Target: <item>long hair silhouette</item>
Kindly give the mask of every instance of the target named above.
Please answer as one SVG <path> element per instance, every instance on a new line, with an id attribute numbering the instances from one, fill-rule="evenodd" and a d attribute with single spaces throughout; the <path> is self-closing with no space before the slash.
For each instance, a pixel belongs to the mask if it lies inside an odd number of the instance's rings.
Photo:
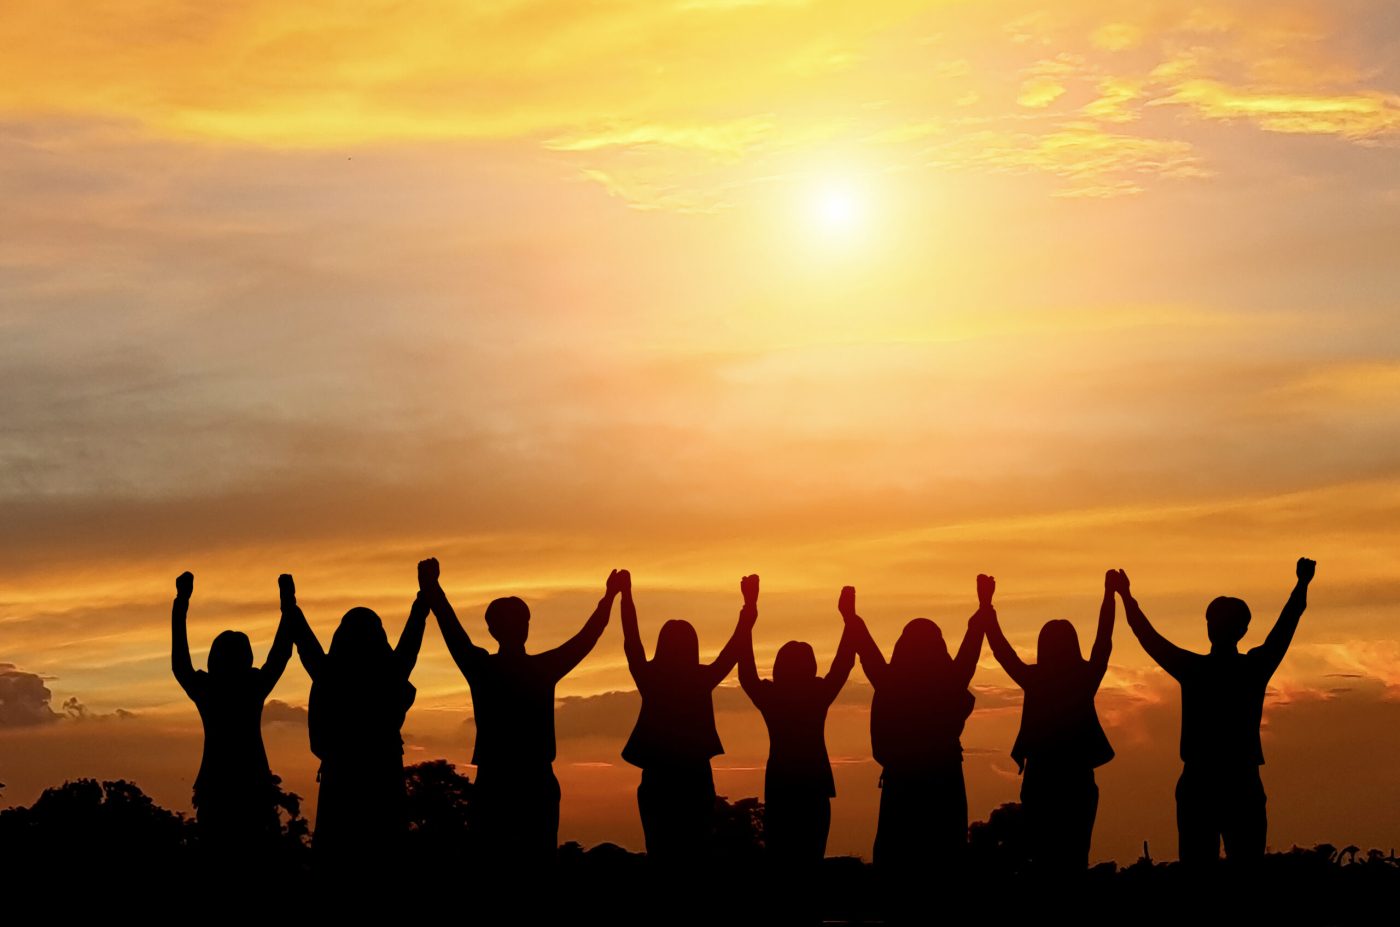
<path id="1" fill-rule="evenodd" d="M 415 600 L 397 646 L 391 648 L 381 618 L 369 608 L 355 607 L 346 612 L 334 633 L 329 651 L 324 651 L 297 604 L 289 580 L 285 610 L 295 622 L 298 653 L 312 682 L 308 711 L 310 748 L 320 761 L 318 802 L 313 847 L 322 870 L 342 877 L 372 873 L 377 868 L 393 865 L 406 827 L 401 727 L 417 692 L 409 680 L 421 645 L 428 608 L 421 596 Z"/>
<path id="2" fill-rule="evenodd" d="M 1087 866 L 1099 795 L 1094 770 L 1115 756 L 1096 714 L 1094 699 L 1109 663 L 1115 614 L 1114 592 L 1121 573 L 1111 570 L 1107 574 L 1095 640 L 1089 659 L 1083 658 L 1077 633 L 1072 623 L 1060 618 L 1045 622 L 1037 638 L 1037 663 L 1027 664 L 1021 660 L 1003 634 L 995 609 L 989 608 L 996 583 L 993 577 L 979 577 L 979 589 L 989 607 L 986 614 L 987 637 L 994 656 L 1025 695 L 1021 723 L 1011 754 L 1024 776 L 1021 792 L 1031 859 L 1043 875 L 1055 877 L 1082 872 Z"/>
<path id="3" fill-rule="evenodd" d="M 873 857 L 877 868 L 885 874 L 891 910 L 907 913 L 924 880 L 933 875 L 950 876 L 963 864 L 967 842 L 968 812 L 962 764 L 961 734 L 975 702 L 969 688 L 984 636 L 980 610 L 973 615 L 956 657 L 950 656 L 939 626 L 921 617 L 907 623 L 887 662 L 854 609 L 853 593 L 848 624 L 857 636 L 856 646 L 863 668 L 874 689 L 871 710 L 872 754 L 882 768 L 880 809 Z"/>
<path id="4" fill-rule="evenodd" d="M 742 617 L 733 635 L 712 663 L 700 662 L 698 637 L 692 624 L 682 620 L 667 621 L 659 633 L 654 657 L 648 661 L 640 635 L 629 573 L 621 571 L 621 619 L 627 663 L 642 700 L 638 719 L 621 755 L 626 761 L 643 769 L 637 798 L 649 857 L 654 864 L 677 871 L 702 862 L 708 852 L 715 795 L 710 759 L 724 751 L 715 726 L 712 693 L 737 662 L 744 621 Z"/>

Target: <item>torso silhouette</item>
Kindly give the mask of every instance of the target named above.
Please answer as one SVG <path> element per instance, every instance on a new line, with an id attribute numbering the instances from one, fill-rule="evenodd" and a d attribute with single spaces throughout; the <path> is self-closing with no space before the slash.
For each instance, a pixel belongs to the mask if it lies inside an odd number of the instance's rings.
<path id="1" fill-rule="evenodd" d="M 401 729 L 408 711 L 415 699 L 416 689 L 388 659 L 378 673 L 337 666 L 333 656 L 328 659 L 312 685 L 308 711 L 309 734 L 313 753 L 325 763 L 399 762 L 403 752 Z"/>
<path id="2" fill-rule="evenodd" d="M 772 680 L 763 679 L 749 695 L 765 720 L 770 738 L 770 750 L 765 777 L 770 793 L 774 782 L 809 788 L 828 796 L 835 796 L 834 781 L 824 735 L 825 724 L 829 709 L 840 689 L 821 677 L 815 677 L 799 685 L 775 686 Z"/>
<path id="3" fill-rule="evenodd" d="M 472 763 L 476 766 L 552 764 L 556 754 L 554 707 L 556 685 L 572 666 L 554 651 L 533 655 L 523 653 L 493 654 L 477 647 L 462 668 L 471 692 L 476 733 Z"/>
<path id="4" fill-rule="evenodd" d="M 932 674 L 900 672 L 892 665 L 881 668 L 871 680 L 874 688 L 871 711 L 872 755 L 884 768 L 905 773 L 934 770 L 962 762 L 960 737 L 975 702 L 970 691 L 949 678 L 950 672 Z"/>
<path id="5" fill-rule="evenodd" d="M 1072 666 L 1051 670 L 1041 664 L 1026 665 L 1019 673 L 1018 682 L 1025 691 L 1021 725 L 1011 754 L 1021 768 L 1031 759 L 1067 766 L 1095 768 L 1113 759 L 1114 752 L 1102 728 L 1095 709 L 1094 699 L 1103 676 L 1103 670 L 1086 660 Z"/>
<path id="6" fill-rule="evenodd" d="M 1264 761 L 1260 733 L 1265 692 L 1274 667 L 1272 662 L 1257 648 L 1246 653 L 1188 653 L 1167 669 L 1182 685 L 1182 726 L 1180 754 L 1183 761 L 1194 764 L 1234 765 L 1262 765 Z"/>
<path id="7" fill-rule="evenodd" d="M 268 675 L 257 667 L 231 675 L 213 676 L 202 670 L 196 671 L 188 693 L 195 704 L 202 720 L 205 735 L 200 769 L 194 784 L 197 803 L 201 795 L 265 783 L 271 776 L 261 732 L 261 719 L 264 702 L 276 680 L 268 681 Z"/>
<path id="8" fill-rule="evenodd" d="M 662 665 L 653 660 L 633 670 L 642 702 L 637 722 L 622 753 L 624 760 L 639 767 L 676 764 L 702 763 L 724 752 L 716 729 L 712 696 L 711 668 L 700 664 L 677 667 Z"/>

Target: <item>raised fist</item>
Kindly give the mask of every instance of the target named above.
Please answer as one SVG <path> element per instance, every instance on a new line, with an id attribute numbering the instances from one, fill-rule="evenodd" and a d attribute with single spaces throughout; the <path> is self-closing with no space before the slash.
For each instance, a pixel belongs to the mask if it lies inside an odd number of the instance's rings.
<path id="1" fill-rule="evenodd" d="M 1315 574 L 1316 565 L 1316 561 L 1306 558 L 1301 558 L 1297 561 L 1296 574 L 1299 581 L 1305 583 L 1310 583 Z"/>
<path id="2" fill-rule="evenodd" d="M 760 578 L 757 574 L 745 576 L 740 580 L 741 592 L 745 604 L 750 606 L 755 605 L 759 594 L 759 586 Z"/>
<path id="3" fill-rule="evenodd" d="M 995 590 L 996 583 L 994 577 L 983 574 L 978 574 L 976 583 L 979 606 L 984 607 L 990 607 Z"/>
<path id="4" fill-rule="evenodd" d="M 418 578 L 420 591 L 429 591 L 435 589 L 439 586 L 440 568 L 436 558 L 429 558 L 418 562 Z"/>
<path id="5" fill-rule="evenodd" d="M 849 619 L 856 616 L 856 591 L 854 586 L 844 586 L 841 591 L 838 600 L 838 613 L 845 619 Z"/>
<path id="6" fill-rule="evenodd" d="M 292 574 L 279 574 L 278 581 L 279 591 L 281 598 L 285 601 L 294 601 L 296 593 Z"/>
<path id="7" fill-rule="evenodd" d="M 194 578 L 192 572 L 186 571 L 177 577 L 176 582 L 177 596 L 184 599 L 190 598 L 192 594 L 193 584 Z"/>

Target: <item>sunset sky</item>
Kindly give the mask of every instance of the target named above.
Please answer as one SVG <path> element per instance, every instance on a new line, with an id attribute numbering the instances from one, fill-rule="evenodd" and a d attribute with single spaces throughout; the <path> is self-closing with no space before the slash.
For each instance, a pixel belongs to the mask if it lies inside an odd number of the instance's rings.
<path id="1" fill-rule="evenodd" d="M 848 583 L 882 646 L 918 615 L 959 636 L 975 606 L 974 575 L 995 573 L 1002 626 L 1026 657 L 1044 620 L 1070 617 L 1088 646 L 1106 568 L 1124 567 L 1147 614 L 1178 644 L 1205 650 L 1204 605 L 1218 593 L 1244 596 L 1256 616 L 1246 645 L 1260 641 L 1288 595 L 1298 555 L 1319 561 L 1309 608 L 1265 710 L 1270 844 L 1400 845 L 1400 535 L 1400 5 L 1384 0 L 925 2 L 762 0 L 510 0 L 332 3 L 49 0 L 5 9 L 0 35 L 0 806 L 26 803 L 67 777 L 132 778 L 161 803 L 186 811 L 199 756 L 199 719 L 169 672 L 169 603 L 179 571 L 196 573 L 190 625 L 197 667 L 220 629 L 245 629 L 262 655 L 277 623 L 277 573 L 294 572 L 306 614 L 325 639 L 349 606 L 371 605 L 396 635 L 416 589 L 415 561 L 434 554 L 467 630 L 486 643 L 481 611 L 492 597 L 519 593 L 533 607 L 532 646 L 553 646 L 584 622 L 611 567 L 631 568 L 647 646 L 665 618 L 690 618 L 712 654 L 733 628 L 741 574 L 763 575 L 758 663 L 798 637 L 829 659 L 840 630 L 835 596 Z M 1104 769 L 1094 860 L 1175 857 L 1176 685 L 1145 658 L 1121 619 L 1099 710 L 1119 756 Z M 561 838 L 641 847 L 633 769 L 618 757 L 636 710 L 615 617 L 601 644 L 560 688 Z M 869 757 L 868 688 L 858 669 L 827 728 L 838 780 L 830 852 L 870 854 L 879 770 Z M 1017 691 L 985 651 L 965 742 L 972 818 L 1016 797 Z M 429 629 L 405 732 L 409 760 L 471 756 L 470 698 L 435 629 Z M 305 737 L 306 675 L 292 663 L 264 727 L 274 770 L 314 808 L 315 764 Z M 739 690 L 722 689 L 717 789 L 732 798 L 760 794 L 767 738 Z"/>

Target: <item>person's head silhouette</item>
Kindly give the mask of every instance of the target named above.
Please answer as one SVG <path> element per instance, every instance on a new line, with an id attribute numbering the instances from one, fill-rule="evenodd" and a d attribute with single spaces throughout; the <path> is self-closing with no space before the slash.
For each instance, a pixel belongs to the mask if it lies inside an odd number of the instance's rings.
<path id="1" fill-rule="evenodd" d="M 818 671 L 815 652 L 809 643 L 797 641 L 788 641 L 779 650 L 775 658 L 773 669 L 773 684 L 781 688 L 799 687 L 815 679 Z"/>
<path id="2" fill-rule="evenodd" d="M 1045 623 L 1039 633 L 1037 656 L 1038 665 L 1054 670 L 1071 668 L 1084 662 L 1077 633 L 1074 627 L 1069 621 L 1062 619 L 1055 619 Z"/>
<path id="3" fill-rule="evenodd" d="M 393 653 L 380 617 L 373 610 L 363 607 L 355 607 L 345 614 L 333 636 L 327 657 L 338 666 L 350 669 L 373 669 L 392 657 Z"/>
<path id="4" fill-rule="evenodd" d="M 1208 636 L 1213 646 L 1234 649 L 1245 634 L 1251 619 L 1251 613 L 1246 603 L 1237 597 L 1221 596 L 1213 600 L 1206 609 L 1206 617 Z"/>
<path id="5" fill-rule="evenodd" d="M 514 596 L 493 599 L 489 604 L 485 613 L 485 621 L 489 633 L 504 648 L 523 648 L 528 637 L 530 617 L 528 606 L 522 599 Z"/>
<path id="6" fill-rule="evenodd" d="M 926 618 L 916 618 L 907 623 L 893 649 L 890 660 L 890 667 L 899 673 L 924 673 L 944 668 L 952 662 L 946 644 L 938 624 Z"/>
<path id="7" fill-rule="evenodd" d="M 250 670 L 253 666 L 254 658 L 249 638 L 242 631 L 226 630 L 219 634 L 212 643 L 208 656 L 208 671 L 211 676 L 218 677 L 232 676 Z"/>
<path id="8" fill-rule="evenodd" d="M 664 623 L 659 632 L 654 658 L 654 662 L 660 666 L 682 669 L 699 665 L 699 645 L 697 632 L 689 622 L 684 620 L 669 620 Z"/>

